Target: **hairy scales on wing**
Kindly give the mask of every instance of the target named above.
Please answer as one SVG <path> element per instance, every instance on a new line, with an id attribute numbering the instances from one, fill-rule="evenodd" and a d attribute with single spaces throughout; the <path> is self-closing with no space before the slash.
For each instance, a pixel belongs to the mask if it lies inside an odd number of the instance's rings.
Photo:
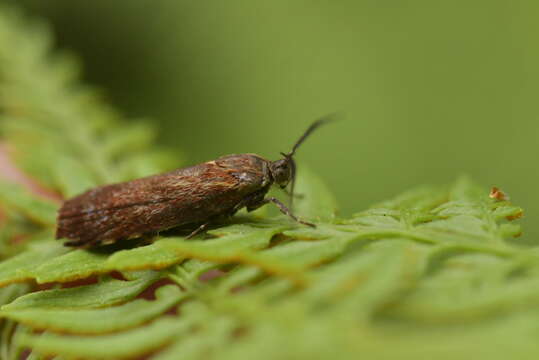
<path id="1" fill-rule="evenodd" d="M 268 180 L 265 176 L 263 166 L 264 160 L 256 156 L 230 155 L 202 164 L 124 183 L 109 185 L 94 189 L 67 201 L 59 212 L 57 238 L 66 237 L 73 240 L 84 241 L 101 242 L 112 239 L 127 238 L 176 226 L 200 222 L 212 217 L 231 212 L 245 197 L 266 187 Z"/>

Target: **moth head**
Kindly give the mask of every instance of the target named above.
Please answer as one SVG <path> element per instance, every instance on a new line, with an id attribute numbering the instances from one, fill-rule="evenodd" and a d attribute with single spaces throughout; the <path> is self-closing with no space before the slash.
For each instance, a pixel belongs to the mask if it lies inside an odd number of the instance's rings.
<path id="1" fill-rule="evenodd" d="M 284 157 L 284 158 L 270 163 L 270 170 L 275 183 L 279 186 L 284 189 L 295 177 L 295 163 L 293 158 L 287 154 L 281 153 Z"/>
<path id="2" fill-rule="evenodd" d="M 334 120 L 336 114 L 331 114 L 319 119 L 312 124 L 296 142 L 289 153 L 280 153 L 284 157 L 281 159 L 270 163 L 270 171 L 275 182 L 279 186 L 284 190 L 290 183 L 290 189 L 289 194 L 291 197 L 291 203 L 294 196 L 294 190 L 296 175 L 296 164 L 294 160 L 294 156 L 297 149 L 312 132 L 321 125 L 333 120 Z"/>

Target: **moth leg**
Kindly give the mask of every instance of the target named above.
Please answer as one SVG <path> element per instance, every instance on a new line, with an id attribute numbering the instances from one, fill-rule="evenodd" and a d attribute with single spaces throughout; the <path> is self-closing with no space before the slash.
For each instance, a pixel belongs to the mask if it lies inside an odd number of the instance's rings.
<path id="1" fill-rule="evenodd" d="M 254 204 L 250 204 L 247 208 L 250 212 L 251 211 L 259 207 L 269 203 L 274 203 L 279 209 L 282 213 L 288 216 L 297 222 L 311 227 L 316 227 L 316 225 L 305 221 L 301 220 L 293 214 L 292 213 L 283 203 L 274 197 L 270 197 L 262 200 L 258 203 Z"/>
<path id="2" fill-rule="evenodd" d="M 153 243 L 154 239 L 159 236 L 159 231 L 155 231 L 153 232 L 152 232 L 141 235 L 142 242 L 147 245 Z"/>
<path id="3" fill-rule="evenodd" d="M 206 228 L 210 223 L 208 222 L 203 224 L 192 232 L 192 233 L 187 236 L 186 239 L 189 239 L 193 237 L 206 229 Z"/>

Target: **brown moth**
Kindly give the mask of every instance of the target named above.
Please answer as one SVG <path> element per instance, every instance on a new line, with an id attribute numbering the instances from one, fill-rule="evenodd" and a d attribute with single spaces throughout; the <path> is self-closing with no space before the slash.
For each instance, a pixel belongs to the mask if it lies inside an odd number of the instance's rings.
<path id="1" fill-rule="evenodd" d="M 135 238 L 180 226 L 199 226 L 187 237 L 192 237 L 205 229 L 208 225 L 217 220 L 231 216 L 244 207 L 250 212 L 268 203 L 273 203 L 285 214 L 297 222 L 312 227 L 316 225 L 298 219 L 282 202 L 273 197 L 265 197 L 273 183 L 285 190 L 290 183 L 289 195 L 293 198 L 296 167 L 293 157 L 297 149 L 307 137 L 320 125 L 330 120 L 329 115 L 314 122 L 299 139 L 289 153 L 281 153 L 282 159 L 275 161 L 269 161 L 255 154 L 240 154 L 224 156 L 212 161 L 156 175 L 121 183 L 97 187 L 64 202 L 58 213 L 56 239 L 67 238 L 64 246 L 87 247 L 108 244 L 127 239 Z"/>

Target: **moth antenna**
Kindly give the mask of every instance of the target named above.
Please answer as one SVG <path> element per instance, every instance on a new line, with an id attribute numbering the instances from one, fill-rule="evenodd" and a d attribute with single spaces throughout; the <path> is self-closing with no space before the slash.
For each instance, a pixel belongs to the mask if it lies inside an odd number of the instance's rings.
<path id="1" fill-rule="evenodd" d="M 291 152 L 287 154 L 281 153 L 288 161 L 291 167 L 290 192 L 289 191 L 290 201 L 289 206 L 292 211 L 292 207 L 293 209 L 294 192 L 296 180 L 296 176 L 297 168 L 296 163 L 293 157 L 296 151 L 299 147 L 310 134 L 315 130 L 322 125 L 332 121 L 336 120 L 338 113 L 331 113 L 320 118 L 311 124 L 309 127 L 304 133 L 297 141 L 292 148 Z"/>
<path id="2" fill-rule="evenodd" d="M 292 157 L 295 153 L 298 148 L 311 133 L 315 130 L 322 125 L 332 121 L 336 120 L 337 113 L 332 113 L 322 117 L 311 124 L 307 130 L 305 132 L 298 140 L 294 145 L 290 153 L 287 154 L 287 157 Z"/>

